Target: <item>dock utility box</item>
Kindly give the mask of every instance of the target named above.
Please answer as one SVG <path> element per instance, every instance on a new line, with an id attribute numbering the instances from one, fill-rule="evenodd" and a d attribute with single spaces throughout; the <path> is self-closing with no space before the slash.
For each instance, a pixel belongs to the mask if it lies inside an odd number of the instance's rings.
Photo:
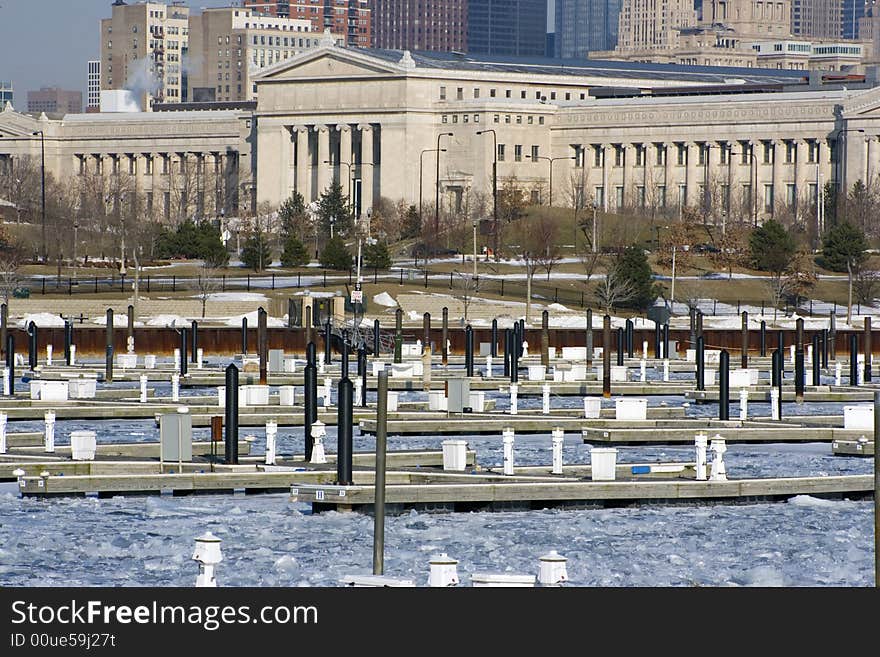
<path id="1" fill-rule="evenodd" d="M 468 413 L 472 410 L 470 398 L 470 380 L 465 378 L 459 379 L 451 379 L 447 380 L 448 394 L 447 408 L 448 412 L 459 413 L 465 412 L 466 408 Z"/>
<path id="2" fill-rule="evenodd" d="M 174 413 L 168 413 L 160 415 L 160 429 L 161 461 L 179 462 L 192 461 L 192 418 L 187 407 L 181 407 Z"/>

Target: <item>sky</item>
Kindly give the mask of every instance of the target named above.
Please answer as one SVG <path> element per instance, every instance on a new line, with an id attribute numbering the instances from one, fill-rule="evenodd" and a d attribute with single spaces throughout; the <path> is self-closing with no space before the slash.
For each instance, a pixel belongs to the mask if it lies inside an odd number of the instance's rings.
<path id="1" fill-rule="evenodd" d="M 99 20 L 110 17 L 112 0 L 0 0 L 0 80 L 13 82 L 15 110 L 23 111 L 27 110 L 27 92 L 45 86 L 59 86 L 64 89 L 82 91 L 84 105 L 86 101 L 87 63 L 90 59 L 100 59 Z M 232 0 L 187 0 L 186 4 L 197 14 L 202 7 L 229 6 L 236 3 Z"/>

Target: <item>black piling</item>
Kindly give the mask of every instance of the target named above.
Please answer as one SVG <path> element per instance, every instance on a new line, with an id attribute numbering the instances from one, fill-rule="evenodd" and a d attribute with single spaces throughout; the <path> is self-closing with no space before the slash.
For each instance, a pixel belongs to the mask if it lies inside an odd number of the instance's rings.
<path id="1" fill-rule="evenodd" d="M 187 358 L 188 354 L 187 341 L 187 329 L 183 326 L 180 330 L 180 343 L 178 369 L 181 376 L 187 376 Z"/>
<path id="2" fill-rule="evenodd" d="M 616 334 L 616 362 L 617 366 L 624 366 L 625 335 L 623 327 L 618 327 Z"/>
<path id="3" fill-rule="evenodd" d="M 586 350 L 586 358 L 588 369 L 591 369 L 593 358 L 593 339 L 592 316 L 592 309 L 586 309 L 586 316 L 585 342 Z"/>
<path id="4" fill-rule="evenodd" d="M 133 344 L 134 340 L 134 325 L 135 319 L 134 306 L 130 304 L 127 308 L 127 344 Z"/>
<path id="5" fill-rule="evenodd" d="M 373 357 L 379 358 L 381 345 L 380 338 L 380 323 L 379 319 L 375 319 L 373 325 Z"/>
<path id="6" fill-rule="evenodd" d="M 465 370 L 468 377 L 473 376 L 473 328 L 468 324 L 465 329 Z"/>
<path id="7" fill-rule="evenodd" d="M 225 464 L 234 465 L 238 463 L 238 444 L 239 410 L 238 406 L 239 370 L 235 364 L 229 364 L 225 371 Z"/>
<path id="8" fill-rule="evenodd" d="M 872 353 L 872 336 L 871 317 L 865 317 L 864 322 L 864 338 L 863 342 L 864 346 L 864 355 L 865 359 L 864 370 L 864 383 L 870 383 L 872 379 L 871 369 Z"/>
<path id="9" fill-rule="evenodd" d="M 105 327 L 106 337 L 105 344 L 108 346 L 114 347 L 114 312 L 112 308 L 108 308 L 106 312 L 106 329 Z"/>
<path id="10" fill-rule="evenodd" d="M 29 368 L 32 370 L 36 369 L 38 362 L 38 331 L 36 323 L 32 321 L 28 325 L 26 331 L 28 339 Z"/>
<path id="11" fill-rule="evenodd" d="M 820 338 L 818 333 L 814 333 L 812 337 L 812 349 L 813 353 L 812 362 L 812 385 L 816 386 L 820 385 Z"/>
<path id="12" fill-rule="evenodd" d="M 105 346 L 105 382 L 113 382 L 113 369 L 114 347 L 111 343 Z"/>
<path id="13" fill-rule="evenodd" d="M 402 309 L 397 308 L 395 315 L 395 325 L 394 348 L 394 363 L 402 363 L 402 344 L 403 340 L 402 331 L 402 319 L 403 313 Z"/>
<path id="14" fill-rule="evenodd" d="M 777 400 L 777 407 L 778 417 L 780 421 L 782 420 L 783 398 L 784 370 L 784 352 L 782 348 L 777 349 L 777 363 L 778 367 L 777 384 L 777 389 L 778 393 Z"/>
<path id="15" fill-rule="evenodd" d="M 259 358 L 259 385 L 267 385 L 268 365 L 268 347 L 267 312 L 261 306 L 258 310 L 257 343 Z"/>
<path id="16" fill-rule="evenodd" d="M 248 325 L 247 318 L 243 316 L 241 326 L 241 353 L 245 356 L 248 352 Z"/>
<path id="17" fill-rule="evenodd" d="M 851 386 L 855 386 L 858 385 L 858 338 L 857 334 L 853 333 L 850 336 L 850 376 L 849 381 Z"/>
<path id="18" fill-rule="evenodd" d="M 634 349 L 633 345 L 634 339 L 634 327 L 631 319 L 627 319 L 625 323 L 625 340 L 626 354 L 628 358 L 634 358 Z"/>
<path id="19" fill-rule="evenodd" d="M 491 336 L 490 355 L 494 358 L 496 358 L 498 354 L 498 324 L 497 319 L 493 318 L 491 328 Z"/>
<path id="20" fill-rule="evenodd" d="M 345 375 L 338 383 L 337 444 L 337 485 L 351 485 L 353 481 L 352 468 L 353 434 L 352 414 L 353 410 L 353 383 Z"/>
<path id="21" fill-rule="evenodd" d="M 610 398 L 611 394 L 611 362 L 610 358 L 611 354 L 611 320 L 610 316 L 606 314 L 603 318 L 603 397 Z"/>
<path id="22" fill-rule="evenodd" d="M 748 312 L 743 310 L 742 315 L 741 340 L 741 367 L 744 369 L 748 367 L 749 332 L 748 323 Z"/>
<path id="23" fill-rule="evenodd" d="M 313 342 L 313 331 L 312 310 L 311 305 L 306 305 L 304 311 L 304 344 L 307 345 Z"/>
<path id="24" fill-rule="evenodd" d="M 696 389 L 700 391 L 705 390 L 704 371 L 705 373 L 704 352 L 704 341 L 702 336 L 698 336 L 696 342 L 695 361 L 696 359 Z"/>
<path id="25" fill-rule="evenodd" d="M 324 362 L 328 367 L 332 362 L 332 326 L 329 319 L 324 323 Z"/>
<path id="26" fill-rule="evenodd" d="M 374 509 L 373 575 L 382 575 L 384 570 L 385 483 L 386 479 L 387 418 L 387 407 L 388 375 L 386 371 L 381 371 L 378 377 L 377 407 L 376 451 Z"/>
<path id="27" fill-rule="evenodd" d="M 654 357 L 657 359 L 661 358 L 661 350 L 662 346 L 661 339 L 661 327 L 659 322 L 655 322 L 654 331 Z"/>
<path id="28" fill-rule="evenodd" d="M 8 305 L 5 303 L 0 304 L 0 348 L 5 352 L 7 340 L 6 340 L 8 333 Z"/>
<path id="29" fill-rule="evenodd" d="M 829 345 L 829 333 L 828 329 L 822 329 L 822 369 L 828 369 Z"/>
<path id="30" fill-rule="evenodd" d="M 760 357 L 766 357 L 766 321 L 762 320 L 760 326 Z"/>
<path id="31" fill-rule="evenodd" d="M 549 366 L 549 312 L 545 309 L 542 313 L 541 348 L 541 363 L 545 368 Z"/>
<path id="32" fill-rule="evenodd" d="M 781 351 L 779 349 L 772 351 L 771 358 L 771 387 L 777 386 L 779 374 L 778 355 Z"/>
<path id="33" fill-rule="evenodd" d="M 348 341 L 348 330 L 343 330 L 341 335 L 342 339 L 341 352 L 341 378 L 345 379 L 349 379 L 349 353 L 350 347 Z"/>
<path id="34" fill-rule="evenodd" d="M 511 344 L 512 346 L 512 330 L 509 328 L 504 330 L 504 367 L 503 374 L 505 378 L 510 377 L 510 370 L 512 354 Z"/>
<path id="35" fill-rule="evenodd" d="M 72 320 L 65 320 L 64 333 L 64 356 L 66 365 L 70 366 L 72 338 Z"/>
<path id="36" fill-rule="evenodd" d="M 670 344 L 669 335 L 669 325 L 664 323 L 662 330 L 663 358 L 669 359 L 669 348 Z"/>
<path id="37" fill-rule="evenodd" d="M 191 363 L 197 363 L 198 359 L 197 357 L 198 347 L 198 320 L 192 320 L 191 325 Z"/>
<path id="38" fill-rule="evenodd" d="M 832 310 L 831 312 L 829 322 L 829 360 L 836 360 L 836 316 Z"/>
<path id="39" fill-rule="evenodd" d="M 729 355 L 727 350 L 721 350 L 719 358 L 719 420 L 729 420 Z"/>
<path id="40" fill-rule="evenodd" d="M 795 395 L 796 403 L 801 404 L 804 399 L 805 375 L 804 342 L 804 319 L 798 318 L 796 322 L 795 373 Z"/>
<path id="41" fill-rule="evenodd" d="M 442 307 L 442 326 L 441 337 L 442 343 L 441 347 L 442 359 L 442 366 L 445 368 L 448 364 L 448 307 Z"/>
<path id="42" fill-rule="evenodd" d="M 304 448 L 305 458 L 307 462 L 311 460 L 313 447 L 313 439 L 311 433 L 312 425 L 317 419 L 317 382 L 316 349 L 314 342 L 309 342 L 306 348 L 306 366 L 304 370 Z"/>
<path id="43" fill-rule="evenodd" d="M 429 347 L 431 343 L 431 316 L 429 312 L 425 312 L 423 315 L 423 337 L 422 342 L 424 347 Z"/>

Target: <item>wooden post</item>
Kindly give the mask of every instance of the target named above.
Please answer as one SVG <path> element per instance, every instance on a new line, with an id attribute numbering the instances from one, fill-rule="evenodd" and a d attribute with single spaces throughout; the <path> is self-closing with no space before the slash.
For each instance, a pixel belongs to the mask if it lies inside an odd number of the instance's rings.
<path id="1" fill-rule="evenodd" d="M 871 317 L 867 316 L 864 320 L 864 354 L 865 358 L 864 373 L 864 380 L 866 383 L 870 383 L 872 379 L 871 370 L 871 360 L 872 352 Z"/>
<path id="2" fill-rule="evenodd" d="M 376 443 L 375 487 L 374 496 L 374 530 L 373 553 L 373 575 L 382 575 L 384 567 L 385 484 L 386 478 L 387 419 L 388 373 L 384 370 L 379 372 L 378 379 Z"/>
<path id="3" fill-rule="evenodd" d="M 748 312 L 743 310 L 742 314 L 741 353 L 741 367 L 744 369 L 748 367 L 749 332 L 748 323 Z"/>
<path id="4" fill-rule="evenodd" d="M 606 314 L 603 318 L 603 397 L 610 398 L 611 394 L 611 383 L 610 379 L 611 363 L 610 359 L 611 353 L 611 320 L 610 316 Z"/>
<path id="5" fill-rule="evenodd" d="M 442 361 L 442 366 L 445 368 L 448 364 L 448 307 L 444 306 L 442 310 L 442 330 L 441 339 L 442 343 L 441 347 Z"/>

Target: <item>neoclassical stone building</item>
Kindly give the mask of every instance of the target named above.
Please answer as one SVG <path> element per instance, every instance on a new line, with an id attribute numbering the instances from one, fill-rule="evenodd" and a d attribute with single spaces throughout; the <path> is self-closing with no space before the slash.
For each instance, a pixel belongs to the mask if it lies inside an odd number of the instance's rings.
<path id="1" fill-rule="evenodd" d="M 158 204 L 172 183 L 175 163 L 194 161 L 227 173 L 227 191 L 256 187 L 256 200 L 276 206 L 296 190 L 310 203 L 337 179 L 363 216 L 380 196 L 419 205 L 439 199 L 444 210 L 464 211 L 477 195 L 491 196 L 493 169 L 497 157 L 497 179 L 522 185 L 536 202 L 571 205 L 574 200 L 610 211 L 622 206 L 707 207 L 715 215 L 736 211 L 759 222 L 787 207 L 800 212 L 814 204 L 818 189 L 827 182 L 850 186 L 857 180 L 873 181 L 880 170 L 880 88 L 848 80 L 849 88 L 809 81 L 804 72 L 764 69 L 736 69 L 593 61 L 525 60 L 327 46 L 302 53 L 265 70 L 258 79 L 257 108 L 106 115 L 72 115 L 58 121 L 7 112 L 0 113 L 0 167 L 13 166 L 16 154 L 39 156 L 40 140 L 31 133 L 45 131 L 47 165 L 60 175 L 72 175 L 101 166 L 103 171 L 132 170 Z"/>

